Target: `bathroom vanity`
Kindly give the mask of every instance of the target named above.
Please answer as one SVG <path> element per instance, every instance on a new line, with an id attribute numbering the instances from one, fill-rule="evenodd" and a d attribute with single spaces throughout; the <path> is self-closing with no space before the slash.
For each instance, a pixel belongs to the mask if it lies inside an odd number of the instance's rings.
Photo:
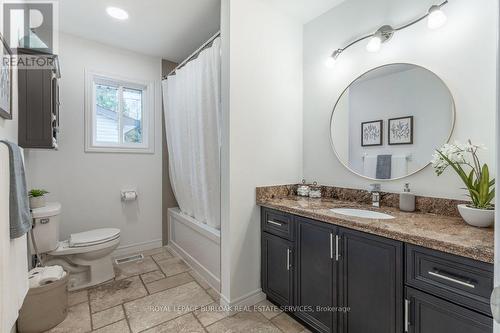
<path id="1" fill-rule="evenodd" d="M 285 307 L 299 319 L 317 332 L 382 333 L 410 332 L 419 333 L 493 332 L 489 299 L 493 286 L 493 230 L 469 227 L 457 217 L 418 213 L 403 213 L 393 208 L 381 208 L 382 212 L 392 215 L 394 219 L 384 220 L 353 217 L 333 213 L 330 209 L 342 207 L 370 208 L 361 204 L 330 199 L 312 199 L 291 196 L 283 198 L 256 199 L 262 208 L 261 223 L 262 247 L 262 288 L 270 301 Z"/>

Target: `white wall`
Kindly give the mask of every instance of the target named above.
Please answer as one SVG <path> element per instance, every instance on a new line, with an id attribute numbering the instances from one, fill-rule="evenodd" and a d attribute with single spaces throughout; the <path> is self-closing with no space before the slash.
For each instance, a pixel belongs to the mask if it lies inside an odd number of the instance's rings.
<path id="1" fill-rule="evenodd" d="M 224 301 L 232 304 L 248 296 L 257 295 L 260 291 L 260 211 L 255 202 L 255 188 L 262 185 L 294 183 L 300 180 L 302 159 L 302 24 L 286 16 L 282 12 L 271 7 L 264 1 L 231 0 L 222 2 L 223 65 L 222 72 L 224 128 L 223 133 L 224 141 L 222 169 L 223 173 L 222 192 L 223 204 L 221 233 L 222 241 L 222 295 Z"/>
<path id="2" fill-rule="evenodd" d="M 494 268 L 494 287 L 496 288 L 500 286 L 500 237 L 499 218 L 500 214 L 498 208 L 495 211 L 495 225 L 494 229 L 495 251 L 494 259 L 495 257 Z M 496 96 L 496 117 L 495 122 L 497 130 L 495 134 L 496 136 L 496 142 L 500 142 L 500 133 L 498 129 L 500 125 L 500 93 L 497 89 Z M 496 74 L 496 84 L 499 85 L 500 71 L 500 59 L 499 48 L 500 40 L 497 35 L 496 48 L 496 58 L 497 68 L 495 72 Z M 499 174 L 500 167 L 500 145 L 497 145 L 495 150 L 496 174 Z M 495 320 L 494 323 L 494 333 L 500 333 L 500 323 Z M 496 207 L 500 207 L 500 196 L 496 195 L 495 202 Z M 498 16 L 500 8 L 497 8 L 496 12 Z M 496 27 L 499 28 L 499 22 L 497 22 Z M 497 320 L 500 318 L 496 318 Z"/>
<path id="3" fill-rule="evenodd" d="M 484 162 L 493 163 L 495 144 L 496 51 L 498 20 L 497 1 L 492 0 L 476 1 L 459 0 L 451 1 L 443 8 L 449 20 L 441 29 L 433 31 L 428 29 L 425 20 L 397 34 L 377 53 L 366 52 L 364 41 L 343 52 L 333 69 L 327 69 L 324 65 L 326 57 L 335 49 L 343 46 L 354 38 L 371 32 L 386 23 L 396 26 L 426 12 L 434 0 L 417 1 L 379 0 L 375 1 L 349 0 L 314 20 L 304 26 L 304 128 L 303 165 L 305 178 L 324 184 L 363 189 L 372 181 L 356 176 L 348 171 L 337 159 L 330 145 L 329 118 L 335 102 L 348 84 L 358 76 L 370 69 L 384 64 L 405 62 L 420 65 L 437 74 L 448 86 L 455 100 L 457 112 L 457 122 L 452 140 L 464 141 L 470 138 L 475 142 L 487 145 L 490 149 L 482 154 Z M 458 177 L 450 172 L 438 178 L 430 167 L 411 177 L 399 181 L 383 182 L 383 190 L 401 191 L 405 182 L 410 182 L 414 192 L 423 195 L 465 199 Z"/>
<path id="4" fill-rule="evenodd" d="M 27 288 L 19 278 L 18 273 L 22 270 L 28 270 L 27 260 L 23 262 L 22 258 L 26 258 L 27 248 L 24 255 L 17 249 L 27 242 L 25 236 L 14 240 L 9 239 L 8 226 L 10 222 L 9 217 L 10 175 L 9 166 L 9 152 L 8 147 L 4 144 L 0 142 L 0 225 L 2 225 L 0 242 L 4 257 L 0 259 L 0 270 L 2 273 L 0 287 L 0 329 L 5 331 L 16 332 L 16 322 L 17 312 L 21 307 L 24 297 L 20 293 L 27 292 Z M 12 88 L 13 93 L 12 100 L 12 110 L 13 118 L 9 120 L 0 117 L 0 140 L 7 140 L 17 144 L 18 140 L 18 104 L 17 71 L 14 69 L 13 74 Z M 3 14 L 0 7 L 0 15 L 4 15 Z"/>
<path id="5" fill-rule="evenodd" d="M 161 246 L 161 218 L 162 204 L 161 179 L 162 175 L 161 122 L 161 59 L 134 53 L 65 34 L 60 34 L 60 60 L 62 75 L 60 86 L 61 109 L 60 114 L 60 122 L 61 130 L 58 151 L 40 150 L 28 150 L 28 179 L 30 187 L 42 187 L 50 192 L 48 200 L 58 201 L 62 203 L 61 237 L 68 237 L 69 233 L 85 231 L 93 228 L 112 227 L 121 228 L 121 247 L 144 243 Z M 90 69 L 143 81 L 155 81 L 155 154 L 105 153 L 84 153 L 84 71 Z M 136 188 L 138 192 L 138 201 L 122 205 L 120 198 L 120 189 Z"/>

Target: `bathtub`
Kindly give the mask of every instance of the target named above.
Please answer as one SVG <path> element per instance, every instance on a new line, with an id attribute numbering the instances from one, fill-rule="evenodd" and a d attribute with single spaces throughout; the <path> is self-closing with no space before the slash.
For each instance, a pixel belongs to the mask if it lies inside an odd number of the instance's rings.
<path id="1" fill-rule="evenodd" d="M 211 287 L 220 292 L 220 231 L 205 224 L 199 222 L 193 218 L 182 213 L 179 208 L 168 208 L 168 227 L 169 233 L 168 246 L 181 257 L 197 272 L 208 281 Z"/>

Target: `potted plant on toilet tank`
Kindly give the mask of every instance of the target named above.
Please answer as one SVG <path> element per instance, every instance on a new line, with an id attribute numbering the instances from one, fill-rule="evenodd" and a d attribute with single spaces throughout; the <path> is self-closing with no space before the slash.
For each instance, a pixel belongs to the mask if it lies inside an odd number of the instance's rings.
<path id="1" fill-rule="evenodd" d="M 450 166 L 458 175 L 465 185 L 471 200 L 471 204 L 462 204 L 458 205 L 458 209 L 462 217 L 468 224 L 479 227 L 487 227 L 493 224 L 494 220 L 494 207 L 491 203 L 495 196 L 495 179 L 490 179 L 490 172 L 487 164 L 481 164 L 478 155 L 478 149 L 484 149 L 484 146 L 474 145 L 470 140 L 465 144 L 461 144 L 457 142 L 453 144 L 446 144 L 435 152 L 432 163 L 438 176 L 442 174 Z"/>
<path id="2" fill-rule="evenodd" d="M 32 189 L 28 192 L 29 196 L 29 204 L 31 209 L 40 208 L 46 206 L 45 195 L 49 193 L 49 192 L 43 189 Z"/>

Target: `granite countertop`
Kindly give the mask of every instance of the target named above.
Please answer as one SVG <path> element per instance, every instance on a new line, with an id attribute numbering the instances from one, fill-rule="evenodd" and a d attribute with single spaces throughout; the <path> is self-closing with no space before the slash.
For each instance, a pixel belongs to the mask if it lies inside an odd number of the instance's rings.
<path id="1" fill-rule="evenodd" d="M 402 212 L 395 208 L 387 207 L 375 208 L 369 205 L 346 201 L 342 201 L 330 198 L 314 199 L 295 196 L 285 196 L 272 198 L 257 198 L 257 204 L 261 206 L 353 229 L 445 252 L 489 263 L 494 263 L 494 233 L 493 228 L 478 228 L 467 225 L 461 218 L 427 213 L 410 213 Z M 353 217 L 334 213 L 329 210 L 335 208 L 346 208 L 344 207 L 366 209 L 386 213 L 396 217 L 392 219 L 372 219 Z"/>

